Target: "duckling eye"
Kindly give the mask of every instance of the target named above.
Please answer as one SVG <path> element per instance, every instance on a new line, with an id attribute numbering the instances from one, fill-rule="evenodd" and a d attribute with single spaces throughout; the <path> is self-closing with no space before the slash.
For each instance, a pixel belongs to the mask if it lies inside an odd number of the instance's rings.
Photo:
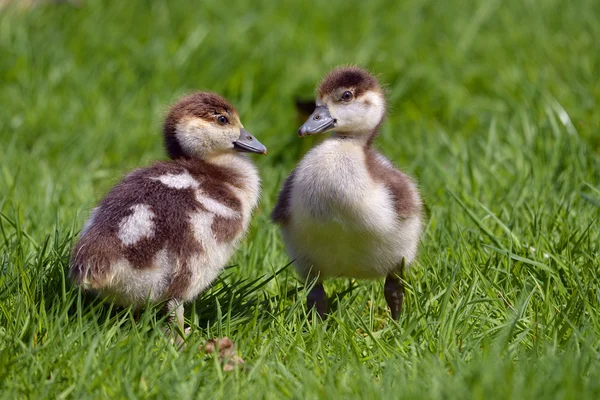
<path id="1" fill-rule="evenodd" d="M 227 118 L 227 117 L 221 115 L 217 117 L 217 120 L 220 125 L 225 125 L 230 121 Z"/>
<path id="2" fill-rule="evenodd" d="M 353 96 L 352 92 L 348 91 L 346 91 L 342 94 L 341 99 L 346 102 L 352 100 Z"/>

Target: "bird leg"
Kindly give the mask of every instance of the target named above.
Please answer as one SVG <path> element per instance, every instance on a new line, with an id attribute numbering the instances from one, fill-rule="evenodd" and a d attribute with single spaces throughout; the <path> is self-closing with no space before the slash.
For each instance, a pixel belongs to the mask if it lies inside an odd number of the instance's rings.
<path id="1" fill-rule="evenodd" d="M 176 344 L 181 351 L 186 347 L 185 338 L 191 333 L 191 328 L 184 328 L 184 305 L 180 300 L 172 299 L 167 302 L 165 308 L 168 314 L 169 326 L 166 330 L 167 335 L 171 337 L 172 344 Z M 200 351 L 207 354 L 211 354 L 215 353 L 223 366 L 223 371 L 232 371 L 236 365 L 244 364 L 244 360 L 238 356 L 235 350 L 234 342 L 226 337 L 214 339 L 208 341 L 199 348 Z"/>
<path id="2" fill-rule="evenodd" d="M 169 335 L 174 335 L 173 342 L 180 346 L 184 343 L 185 337 L 190 331 L 184 329 L 184 307 L 183 302 L 176 299 L 170 299 L 167 303 L 165 307 L 168 315 L 168 319 L 170 327 L 166 329 Z"/>
<path id="3" fill-rule="evenodd" d="M 324 320 L 326 319 L 327 303 L 327 298 L 322 282 L 317 281 L 309 293 L 307 297 L 307 305 L 309 310 L 315 308 L 320 317 Z"/>
<path id="4" fill-rule="evenodd" d="M 384 292 L 386 300 L 391 312 L 392 319 L 398 320 L 401 312 L 404 298 L 404 287 L 402 282 L 400 278 L 393 273 L 390 273 L 386 278 L 384 288 Z M 402 277 L 402 268 L 400 274 Z"/>

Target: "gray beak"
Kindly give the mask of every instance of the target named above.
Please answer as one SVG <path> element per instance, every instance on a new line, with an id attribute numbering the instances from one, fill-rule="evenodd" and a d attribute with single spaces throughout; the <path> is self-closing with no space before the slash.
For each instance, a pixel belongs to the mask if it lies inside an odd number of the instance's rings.
<path id="1" fill-rule="evenodd" d="M 328 108 L 322 105 L 317 107 L 312 114 L 304 124 L 299 128 L 298 133 L 299 136 L 302 137 L 314 134 L 321 133 L 328 131 L 335 127 L 336 121 L 330 114 Z"/>
<path id="2" fill-rule="evenodd" d="M 240 131 L 240 135 L 237 140 L 233 142 L 235 150 L 242 152 L 248 152 L 262 154 L 267 154 L 267 148 L 254 137 L 247 131 L 243 127 Z"/>

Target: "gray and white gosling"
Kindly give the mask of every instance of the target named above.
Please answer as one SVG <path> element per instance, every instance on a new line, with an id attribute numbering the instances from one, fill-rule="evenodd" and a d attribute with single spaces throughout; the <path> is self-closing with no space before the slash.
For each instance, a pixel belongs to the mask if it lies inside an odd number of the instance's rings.
<path id="1" fill-rule="evenodd" d="M 298 131 L 300 137 L 332 131 L 333 135 L 307 153 L 284 183 L 271 219 L 280 225 L 287 250 L 300 276 L 306 279 L 317 279 L 316 283 L 308 296 L 308 307 L 315 307 L 321 318 L 325 316 L 327 305 L 326 295 L 322 283 L 323 278 L 344 277 L 370 279 L 386 276 L 384 292 L 393 320 L 399 319 L 405 291 L 398 275 L 415 260 L 422 230 L 421 197 L 415 184 L 408 176 L 396 169 L 390 161 L 371 147 L 385 114 L 386 106 L 384 94 L 377 80 L 365 70 L 355 67 L 336 68 L 326 76 L 318 88 L 316 109 Z"/>
<path id="2" fill-rule="evenodd" d="M 168 314 L 175 317 L 179 328 L 183 331 L 183 304 L 192 300 L 212 283 L 231 257 L 248 226 L 252 212 L 259 198 L 260 179 L 256 168 L 244 152 L 267 154 L 267 148 L 245 130 L 234 107 L 221 97 L 212 93 L 198 92 L 182 99 L 172 107 L 164 123 L 164 143 L 171 161 L 158 162 L 149 167 L 135 170 L 113 188 L 92 212 L 72 253 L 71 279 L 82 288 L 113 299 L 117 304 L 144 306 L 147 301 L 154 303 L 166 301 Z"/>

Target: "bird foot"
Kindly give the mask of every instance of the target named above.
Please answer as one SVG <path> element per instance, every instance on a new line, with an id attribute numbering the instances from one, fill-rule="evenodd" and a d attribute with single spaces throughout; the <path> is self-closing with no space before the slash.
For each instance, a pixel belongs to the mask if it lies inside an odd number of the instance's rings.
<path id="1" fill-rule="evenodd" d="M 307 297 L 307 304 L 309 312 L 314 307 L 322 320 L 325 320 L 327 317 L 327 310 L 328 306 L 326 293 L 323 286 L 321 282 L 317 282 L 309 293 Z"/>
<path id="2" fill-rule="evenodd" d="M 384 292 L 387 303 L 390 309 L 392 320 L 398 321 L 401 313 L 404 297 L 404 287 L 401 280 L 394 276 L 395 275 L 390 274 L 386 279 L 384 286 Z"/>

